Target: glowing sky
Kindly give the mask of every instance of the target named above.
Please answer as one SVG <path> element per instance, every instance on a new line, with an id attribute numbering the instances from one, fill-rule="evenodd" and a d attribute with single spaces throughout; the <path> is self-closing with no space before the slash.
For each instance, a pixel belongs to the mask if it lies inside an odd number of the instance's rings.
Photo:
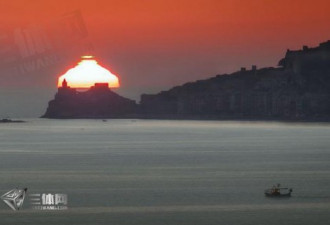
<path id="1" fill-rule="evenodd" d="M 83 56 L 80 62 L 73 68 L 69 69 L 66 73 L 59 77 L 57 86 L 61 88 L 64 78 L 66 81 L 68 86 L 72 88 L 89 88 L 96 83 L 108 83 L 109 88 L 115 88 L 119 87 L 119 81 L 117 76 L 113 74 L 107 69 L 99 65 L 95 58 L 92 56 Z"/>
<path id="2" fill-rule="evenodd" d="M 141 93 L 154 93 L 187 82 L 210 77 L 219 74 L 234 72 L 241 67 L 249 67 L 254 64 L 259 67 L 276 66 L 279 60 L 285 53 L 287 49 L 300 49 L 303 45 L 316 46 L 321 42 L 330 39 L 330 0 L 168 0 L 46 0 L 29 0 L 14 0 L 8 1 L 0 0 L 0 38 L 2 29 L 13 31 L 19 28 L 51 21 L 60 21 L 65 13 L 76 10 L 80 11 L 87 29 L 87 38 L 92 46 L 90 51 L 85 51 L 79 47 L 80 41 L 74 42 L 64 45 L 56 46 L 56 50 L 62 61 L 40 70 L 31 69 L 23 74 L 16 74 L 4 71 L 0 65 L 0 91 L 7 89 L 7 93 L 0 93 L 5 99 L 11 98 L 11 92 L 20 95 L 16 90 L 22 92 L 22 86 L 27 91 L 45 89 L 44 99 L 35 100 L 41 105 L 52 97 L 56 89 L 57 80 L 58 76 L 75 64 L 75 60 L 83 54 L 94 54 L 102 61 L 102 65 L 108 65 L 112 72 L 119 75 L 121 86 L 117 92 L 127 97 L 138 99 Z M 46 34 L 52 36 L 57 35 L 68 39 L 71 37 L 54 29 Z M 23 98 L 30 93 L 22 93 Z M 74 48 L 67 52 L 68 46 Z M 15 104 L 10 106 L 15 111 Z M 31 68 L 31 64 L 27 64 L 27 68 Z"/>

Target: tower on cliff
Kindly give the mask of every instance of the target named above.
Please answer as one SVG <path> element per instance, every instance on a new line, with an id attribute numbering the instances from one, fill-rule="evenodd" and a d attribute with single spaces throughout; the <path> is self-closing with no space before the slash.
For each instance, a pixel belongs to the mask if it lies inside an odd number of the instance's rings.
<path id="1" fill-rule="evenodd" d="M 62 88 L 68 88 L 67 82 L 65 78 L 62 83 Z"/>

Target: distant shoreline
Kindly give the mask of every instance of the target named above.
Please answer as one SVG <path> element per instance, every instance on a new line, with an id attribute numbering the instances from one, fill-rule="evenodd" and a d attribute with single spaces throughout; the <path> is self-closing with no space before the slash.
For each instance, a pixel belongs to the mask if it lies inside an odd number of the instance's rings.
<path id="1" fill-rule="evenodd" d="M 171 116 L 169 115 L 163 116 L 157 115 L 153 116 L 149 115 L 134 115 L 130 116 L 124 116 L 126 117 L 121 116 L 115 117 L 117 116 L 109 117 L 54 117 L 50 118 L 44 117 L 39 118 L 46 119 L 66 120 L 69 119 L 88 119 L 92 120 L 94 119 L 98 120 L 125 119 L 130 119 L 135 120 L 133 119 L 152 120 L 171 120 L 175 121 L 180 120 L 185 121 L 189 120 L 200 121 L 227 121 L 248 122 L 277 122 L 298 123 L 296 122 L 303 123 L 330 123 L 330 118 L 319 118 L 303 119 L 291 118 L 293 119 L 287 118 L 266 118 L 240 117 L 242 118 L 235 117 L 231 117 L 207 116 L 203 116 L 199 117 L 195 115 L 185 116 L 181 116 L 175 115 Z"/>

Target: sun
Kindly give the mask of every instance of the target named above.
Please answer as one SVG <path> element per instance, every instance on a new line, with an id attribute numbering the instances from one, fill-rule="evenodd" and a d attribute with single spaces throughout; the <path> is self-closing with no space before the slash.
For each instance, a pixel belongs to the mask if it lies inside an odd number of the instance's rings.
<path id="1" fill-rule="evenodd" d="M 68 70 L 65 74 L 61 75 L 58 79 L 58 87 L 62 87 L 62 83 L 65 78 L 68 86 L 72 88 L 89 88 L 95 85 L 95 83 L 107 83 L 109 88 L 117 88 L 120 86 L 118 77 L 110 72 L 109 70 L 99 65 L 93 56 L 82 56 L 80 62 L 75 67 Z"/>

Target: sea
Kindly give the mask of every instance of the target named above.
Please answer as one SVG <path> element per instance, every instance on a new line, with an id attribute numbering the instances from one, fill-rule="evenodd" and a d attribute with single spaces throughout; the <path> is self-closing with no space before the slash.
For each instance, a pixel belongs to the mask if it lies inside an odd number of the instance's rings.
<path id="1" fill-rule="evenodd" d="M 277 224 L 304 225 L 321 224 L 328 225 L 330 220 L 330 123 L 258 122 L 238 121 L 154 120 L 117 119 L 97 120 L 82 120 L 26 119 L 26 123 L 0 123 L 0 196 L 15 188 L 20 189 L 28 188 L 21 208 L 15 212 L 0 199 L 0 224 L 9 225 L 19 224 L 30 225 L 46 224 L 51 225 L 213 225 Z M 61 209 L 37 209 L 34 204 L 39 199 L 33 196 L 54 196 L 63 193 L 67 198 Z M 264 196 L 264 190 L 278 184 L 293 189 L 291 198 L 270 198 Z M 45 204 L 40 197 L 40 205 Z"/>

